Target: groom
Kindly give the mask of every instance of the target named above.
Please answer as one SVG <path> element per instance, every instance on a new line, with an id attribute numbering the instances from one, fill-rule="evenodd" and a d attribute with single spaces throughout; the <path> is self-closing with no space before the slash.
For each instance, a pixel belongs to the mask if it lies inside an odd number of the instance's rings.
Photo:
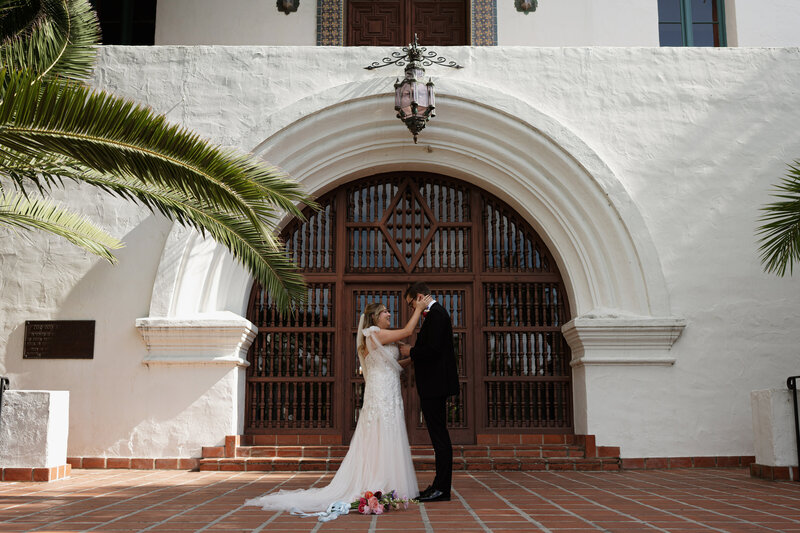
<path id="1" fill-rule="evenodd" d="M 422 410 L 435 455 L 436 475 L 431 485 L 420 493 L 420 502 L 450 501 L 453 450 L 447 426 L 446 407 L 447 397 L 458 394 L 459 386 L 453 343 L 452 323 L 449 314 L 443 306 L 433 300 L 423 314 L 424 319 L 414 346 L 401 345 L 401 353 L 405 356 L 410 355 L 415 367 L 416 384 Z M 424 282 L 415 282 L 405 292 L 405 301 L 411 306 L 418 296 L 429 296 L 431 291 Z"/>

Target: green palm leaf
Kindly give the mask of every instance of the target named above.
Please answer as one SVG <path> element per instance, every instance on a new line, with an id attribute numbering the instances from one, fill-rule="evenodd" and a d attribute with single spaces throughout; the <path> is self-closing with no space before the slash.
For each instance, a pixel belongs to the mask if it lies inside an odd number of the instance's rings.
<path id="1" fill-rule="evenodd" d="M 274 233 L 278 220 L 285 213 L 302 218 L 301 204 L 315 206 L 300 186 L 280 171 L 253 156 L 215 147 L 187 129 L 172 125 L 146 107 L 93 89 L 73 80 L 87 79 L 93 67 L 99 34 L 96 18 L 88 0 L 0 0 L 0 176 L 9 179 L 19 191 L 16 196 L 4 196 L 0 181 L 0 197 L 10 205 L 1 212 L 0 224 L 52 231 L 113 261 L 109 250 L 120 244 L 116 241 L 103 241 L 88 221 L 68 218 L 74 215 L 30 199 L 27 191 L 33 187 L 45 195 L 51 186 L 62 186 L 65 178 L 99 187 L 110 193 L 137 202 L 172 219 L 210 235 L 225 246 L 270 293 L 281 310 L 289 310 L 292 302 L 305 300 L 305 283 Z"/>
<path id="2" fill-rule="evenodd" d="M 288 257 L 281 243 L 274 238 L 273 233 L 259 231 L 241 217 L 235 217 L 207 205 L 198 205 L 196 200 L 177 191 L 168 191 L 130 179 L 101 175 L 89 172 L 82 175 L 80 181 L 96 186 L 118 196 L 139 202 L 177 222 L 209 234 L 213 239 L 226 247 L 232 254 L 269 292 L 279 308 L 288 309 L 292 301 L 299 302 L 305 301 L 307 294 L 303 277 L 297 270 L 296 266 Z M 63 176 L 69 171 L 62 171 Z"/>
<path id="3" fill-rule="evenodd" d="M 156 115 L 148 108 L 75 83 L 58 80 L 43 83 L 29 73 L 10 73 L 7 86 L 0 94 L 0 152 L 5 158 L 62 156 L 102 173 L 135 178 L 147 184 L 172 188 L 210 205 L 215 204 L 228 211 L 245 215 L 256 225 L 275 219 L 276 212 L 268 206 L 270 202 L 294 216 L 302 216 L 296 202 L 310 202 L 298 183 L 286 179 L 273 168 L 252 156 L 242 155 L 215 147 L 201 140 L 197 135 L 177 126 L 168 124 L 165 117 Z"/>
<path id="4" fill-rule="evenodd" d="M 763 214 L 758 220 L 763 223 L 756 232 L 760 237 L 760 248 L 762 265 L 767 272 L 775 273 L 780 276 L 785 276 L 787 267 L 791 276 L 793 272 L 793 263 L 800 261 L 800 161 L 795 161 L 794 165 L 790 165 L 787 174 L 776 188 L 773 197 L 779 199 L 762 208 Z"/>
<path id="5" fill-rule="evenodd" d="M 9 71 L 30 70 L 40 77 L 59 75 L 82 80 L 88 79 L 93 71 L 100 34 L 97 18 L 88 0 L 48 0 L 28 1 L 14 0 L 6 3 L 0 11 L 0 61 Z"/>
<path id="6" fill-rule="evenodd" d="M 44 230 L 63 237 L 80 247 L 113 263 L 117 261 L 110 251 L 123 247 L 121 242 L 93 224 L 84 217 L 59 207 L 49 200 L 28 198 L 20 194 L 0 194 L 0 225 L 19 228 L 28 230 L 35 229 Z"/>

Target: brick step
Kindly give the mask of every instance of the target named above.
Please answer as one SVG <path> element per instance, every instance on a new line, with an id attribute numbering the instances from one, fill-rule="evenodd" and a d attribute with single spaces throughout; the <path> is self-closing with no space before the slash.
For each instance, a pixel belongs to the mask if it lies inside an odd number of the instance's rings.
<path id="1" fill-rule="evenodd" d="M 620 458 L 602 457 L 591 458 L 575 457 L 471 457 L 454 457 L 453 468 L 457 471 L 521 470 L 528 471 L 562 471 L 566 470 L 587 471 L 616 471 L 620 469 Z M 341 458 L 299 457 L 236 457 L 234 458 L 211 458 L 201 459 L 199 467 L 201 471 L 314 471 L 331 472 L 336 471 L 341 464 Z M 414 466 L 417 471 L 435 471 L 434 456 L 430 456 L 413 456 Z"/>
<path id="2" fill-rule="evenodd" d="M 495 459 L 504 458 L 582 458 L 586 457 L 585 448 L 577 445 L 541 444 L 543 445 L 455 445 L 453 449 L 455 459 L 491 458 Z M 235 451 L 235 458 L 293 458 L 316 459 L 343 459 L 348 450 L 348 446 L 236 446 Z M 205 459 L 226 458 L 225 447 L 204 447 L 202 457 Z M 435 456 L 431 446 L 411 446 L 412 456 L 422 458 Z M 599 456 L 619 456 L 618 450 L 610 450 L 609 454 L 598 453 Z M 599 446 L 598 451 L 602 451 Z"/>
<path id="3" fill-rule="evenodd" d="M 478 435 L 478 445 L 455 445 L 453 463 L 455 470 L 620 470 L 620 447 L 596 446 L 593 435 Z M 224 446 L 204 447 L 199 464 L 200 471 L 337 471 L 348 450 L 348 446 L 324 443 L 320 438 L 304 445 L 299 442 L 292 444 L 262 444 L 253 438 L 245 436 L 227 436 Z M 412 456 L 417 471 L 435 471 L 434 451 L 430 446 L 411 446 Z"/>

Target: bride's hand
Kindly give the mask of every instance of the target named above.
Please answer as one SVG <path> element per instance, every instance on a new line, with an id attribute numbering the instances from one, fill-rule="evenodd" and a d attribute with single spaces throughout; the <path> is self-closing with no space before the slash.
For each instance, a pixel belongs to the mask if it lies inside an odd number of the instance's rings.
<path id="1" fill-rule="evenodd" d="M 426 296 L 422 297 L 420 294 L 415 301 L 415 308 L 419 310 L 424 310 L 429 304 L 432 299 L 430 296 Z"/>

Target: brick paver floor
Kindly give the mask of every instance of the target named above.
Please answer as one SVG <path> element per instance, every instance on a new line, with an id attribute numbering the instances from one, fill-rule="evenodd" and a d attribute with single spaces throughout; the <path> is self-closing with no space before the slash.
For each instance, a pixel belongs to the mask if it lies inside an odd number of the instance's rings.
<path id="1" fill-rule="evenodd" d="M 0 532 L 36 531 L 43 532 L 87 531 L 110 532 L 270 531 L 345 531 L 353 533 L 379 531 L 467 532 L 472 531 L 539 531 L 576 532 L 599 531 L 665 531 L 684 532 L 717 531 L 800 531 L 800 483 L 766 481 L 750 478 L 745 469 L 688 469 L 684 470 L 601 472 L 459 472 L 454 475 L 453 501 L 411 506 L 410 510 L 393 512 L 378 516 L 348 515 L 327 523 L 241 505 L 245 500 L 272 490 L 299 488 L 326 483 L 331 474 L 310 473 L 202 472 L 114 470 L 74 470 L 70 479 L 47 483 L 0 483 Z M 432 474 L 424 472 L 420 474 L 420 484 L 428 483 Z"/>

